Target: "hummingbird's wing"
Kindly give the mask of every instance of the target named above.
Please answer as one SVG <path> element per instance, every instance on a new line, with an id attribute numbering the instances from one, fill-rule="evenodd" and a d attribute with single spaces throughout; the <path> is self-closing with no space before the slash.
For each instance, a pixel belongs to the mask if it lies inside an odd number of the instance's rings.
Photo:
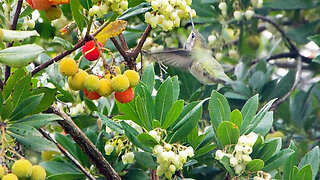
<path id="1" fill-rule="evenodd" d="M 182 49 L 178 49 L 176 50 L 168 50 L 152 53 L 148 54 L 152 57 L 158 62 L 160 62 L 170 66 L 173 66 L 188 71 L 192 64 L 192 59 L 191 52 L 187 50 Z"/>

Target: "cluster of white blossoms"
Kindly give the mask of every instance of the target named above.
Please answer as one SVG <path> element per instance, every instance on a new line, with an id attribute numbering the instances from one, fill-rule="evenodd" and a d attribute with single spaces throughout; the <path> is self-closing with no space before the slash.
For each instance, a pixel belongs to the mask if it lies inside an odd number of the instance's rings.
<path id="1" fill-rule="evenodd" d="M 229 163 L 232 168 L 233 166 L 236 175 L 241 175 L 244 171 L 246 167 L 246 164 L 252 160 L 250 156 L 249 156 L 252 152 L 252 148 L 256 141 L 258 137 L 257 133 L 252 132 L 247 135 L 243 135 L 239 137 L 238 142 L 235 146 L 233 152 L 231 153 L 226 153 L 220 150 L 216 150 L 215 158 L 220 161 L 221 161 L 224 156 L 227 156 L 229 159 Z"/>
<path id="2" fill-rule="evenodd" d="M 254 177 L 253 180 L 272 180 L 272 178 L 270 174 L 262 171 L 258 171 L 257 174 L 258 175 Z"/>
<path id="3" fill-rule="evenodd" d="M 164 46 L 153 42 L 153 38 L 149 37 L 147 37 L 145 43 L 143 45 L 142 49 L 148 51 L 152 52 L 152 53 L 164 50 Z M 140 40 L 140 37 L 137 41 L 137 44 Z"/>
<path id="4" fill-rule="evenodd" d="M 238 21 L 241 20 L 241 19 L 244 15 L 248 20 L 251 19 L 254 14 L 253 8 L 261 8 L 263 4 L 263 0 L 251 0 L 251 3 L 252 7 L 250 7 L 247 9 L 243 11 L 239 10 L 235 10 L 233 13 L 234 19 Z M 227 16 L 227 3 L 225 2 L 220 2 L 218 6 L 221 11 L 221 12 L 223 16 Z M 234 1 L 233 7 L 236 9 L 238 9 L 238 5 L 239 3 L 238 1 Z"/>
<path id="5" fill-rule="evenodd" d="M 110 141 L 106 142 L 104 149 L 105 149 L 105 154 L 108 155 L 112 155 L 110 154 L 114 151 L 117 153 L 115 154 L 120 154 L 121 151 L 125 152 L 121 157 L 123 164 L 129 164 L 133 163 L 134 159 L 134 153 L 129 150 L 132 148 L 132 144 L 128 141 L 128 139 L 125 140 L 125 144 L 121 138 L 117 138 L 119 139 L 111 139 Z"/>
<path id="6" fill-rule="evenodd" d="M 147 2 L 151 2 L 152 12 L 147 12 L 145 15 L 145 22 L 148 23 L 154 28 L 158 25 L 163 28 L 164 31 L 169 31 L 173 29 L 174 27 L 178 27 L 180 26 L 180 22 L 182 18 L 189 18 L 189 12 L 193 18 L 196 14 L 195 10 L 190 7 L 192 0 L 147 0 Z"/>
<path id="7" fill-rule="evenodd" d="M 20 29 L 26 30 L 28 28 L 33 29 L 35 26 L 35 21 L 29 18 L 30 17 L 26 17 L 25 16 L 24 21 L 22 25 L 22 28 Z"/>
<path id="8" fill-rule="evenodd" d="M 116 13 L 118 14 L 122 14 L 124 11 L 128 9 L 128 1 L 126 0 L 103 0 L 100 5 L 96 5 L 92 6 L 93 7 L 89 9 L 89 16 L 93 16 L 97 15 L 98 17 L 102 17 L 103 15 L 108 13 L 111 10 Z"/>
<path id="9" fill-rule="evenodd" d="M 183 164 L 187 162 L 187 158 L 189 157 L 189 158 L 194 156 L 194 151 L 192 147 L 188 147 L 177 144 L 174 144 L 162 143 L 160 134 L 155 130 L 151 130 L 148 134 L 154 138 L 154 139 L 160 143 L 160 144 L 154 146 L 153 150 L 153 154 L 156 155 L 157 161 L 159 164 L 157 168 L 157 175 L 160 176 L 164 175 L 167 179 L 171 179 L 172 175 L 177 171 L 181 170 L 183 168 Z"/>

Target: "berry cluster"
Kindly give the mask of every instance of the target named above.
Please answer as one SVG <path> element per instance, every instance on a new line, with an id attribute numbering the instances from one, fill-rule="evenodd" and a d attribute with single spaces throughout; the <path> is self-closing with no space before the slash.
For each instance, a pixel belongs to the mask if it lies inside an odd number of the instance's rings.
<path id="1" fill-rule="evenodd" d="M 189 17 L 189 12 L 193 16 L 197 15 L 196 14 L 195 10 L 190 7 L 192 0 L 147 0 L 147 2 L 150 2 L 152 7 L 152 12 L 147 12 L 145 15 L 145 22 L 148 23 L 154 28 L 158 25 L 163 28 L 164 31 L 168 31 L 173 29 L 175 27 L 179 27 L 181 19 Z"/>
<path id="2" fill-rule="evenodd" d="M 173 174 L 177 171 L 181 170 L 183 168 L 183 164 L 186 163 L 188 157 L 193 157 L 194 155 L 194 151 L 192 147 L 188 147 L 177 144 L 169 144 L 161 141 L 161 137 L 160 133 L 156 130 L 150 130 L 148 134 L 154 138 L 154 139 L 160 143 L 159 145 L 154 146 L 153 150 L 153 154 L 156 155 L 158 164 L 160 165 L 157 167 L 157 172 L 158 176 L 160 176 L 164 175 L 167 179 L 171 179 Z"/>
<path id="3" fill-rule="evenodd" d="M 130 102 L 133 98 L 134 94 L 132 89 L 138 84 L 140 77 L 136 71 L 132 70 L 126 70 L 122 75 L 119 67 L 111 67 L 105 72 L 104 76 L 90 74 L 83 70 L 78 68 L 78 65 L 76 61 L 70 58 L 65 58 L 61 60 L 59 66 L 59 70 L 61 74 L 68 77 L 68 84 L 71 89 L 76 91 L 83 90 L 85 96 L 90 99 L 93 100 L 99 99 L 102 96 L 108 96 L 115 92 L 115 98 L 121 103 L 126 103 Z M 98 59 L 100 55 L 99 50 L 95 45 L 95 41 L 88 41 L 82 48 L 82 52 L 85 58 L 90 61 L 94 61 Z M 102 46 L 100 43 L 99 45 L 101 48 Z"/>
<path id="4" fill-rule="evenodd" d="M 234 168 L 235 174 L 239 176 L 240 175 L 244 172 L 246 165 L 246 164 L 252 160 L 250 156 L 249 156 L 252 152 L 252 148 L 256 141 L 258 137 L 257 133 L 252 132 L 247 135 L 243 135 L 239 137 L 238 142 L 235 146 L 233 152 L 231 153 L 226 153 L 220 150 L 216 150 L 215 158 L 220 161 L 221 161 L 224 156 L 226 156 L 229 158 L 229 162 L 230 166 Z"/>
<path id="5" fill-rule="evenodd" d="M 45 180 L 46 178 L 46 171 L 39 165 L 32 165 L 30 161 L 26 159 L 21 159 L 14 162 L 11 169 L 12 172 L 7 174 L 7 171 L 5 167 L 1 166 L 0 167 L 0 178 L 2 178 L 2 180 L 12 180 L 25 179 L 29 178 L 31 180 Z"/>
<path id="6" fill-rule="evenodd" d="M 254 10 L 253 12 L 252 8 L 261 8 L 263 4 L 263 0 L 251 0 L 251 3 L 252 7 L 247 8 L 249 9 L 241 10 L 241 8 L 240 3 L 238 1 L 234 1 L 233 6 L 233 7 L 235 10 L 233 13 L 234 19 L 238 21 L 244 16 L 246 17 L 246 19 L 250 20 L 254 14 Z M 227 16 L 227 3 L 222 1 L 223 2 L 220 2 L 218 6 L 223 16 Z"/>
<path id="7" fill-rule="evenodd" d="M 89 9 L 89 16 L 93 16 L 97 15 L 98 17 L 102 17 L 103 15 L 108 13 L 111 10 L 116 13 L 118 14 L 122 14 L 124 11 L 128 9 L 128 1 L 126 0 L 105 0 L 100 2 L 100 5 L 96 5 L 92 6 L 93 7 Z"/>

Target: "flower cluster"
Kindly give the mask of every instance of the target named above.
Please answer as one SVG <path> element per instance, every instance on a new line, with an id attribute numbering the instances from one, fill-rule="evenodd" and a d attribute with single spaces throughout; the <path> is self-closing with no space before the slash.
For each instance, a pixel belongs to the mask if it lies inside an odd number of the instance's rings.
<path id="1" fill-rule="evenodd" d="M 104 147 L 106 155 L 111 155 L 114 150 L 117 156 L 123 152 L 125 153 L 121 156 L 121 157 L 123 164 L 129 164 L 133 163 L 134 159 L 134 154 L 131 150 L 132 145 L 128 140 L 121 137 L 117 137 L 119 138 L 114 138 L 106 142 L 105 147 Z"/>
<path id="2" fill-rule="evenodd" d="M 257 133 L 252 132 L 247 135 L 243 135 L 239 137 L 238 142 L 234 147 L 234 151 L 231 153 L 226 153 L 220 150 L 216 150 L 215 158 L 220 161 L 221 161 L 224 156 L 226 156 L 229 158 L 229 162 L 230 166 L 234 168 L 236 175 L 241 175 L 244 171 L 247 163 L 251 161 L 252 160 L 250 156 L 249 156 L 252 152 L 252 148 L 256 141 L 258 137 Z"/>
<path id="3" fill-rule="evenodd" d="M 270 174 L 262 171 L 258 171 L 257 174 L 258 175 L 254 177 L 253 180 L 271 180 L 272 178 Z"/>
<path id="4" fill-rule="evenodd" d="M 163 175 L 168 179 L 170 179 L 175 172 L 182 169 L 183 168 L 183 164 L 186 163 L 188 157 L 193 157 L 194 155 L 194 151 L 192 147 L 188 147 L 177 144 L 170 144 L 163 142 L 162 144 L 160 133 L 155 130 L 151 130 L 148 134 L 154 138 L 154 139 L 160 143 L 160 144 L 154 146 L 153 150 L 153 154 L 156 155 L 157 161 L 160 164 L 157 168 L 157 172 L 158 176 L 162 176 Z"/>
<path id="5" fill-rule="evenodd" d="M 196 14 L 195 10 L 191 9 L 190 4 L 191 6 L 192 0 L 147 0 L 147 2 L 150 2 L 152 7 L 153 12 L 147 12 L 145 15 L 145 22 L 148 23 L 154 28 L 158 25 L 162 27 L 164 31 L 168 31 L 173 29 L 175 27 L 179 27 L 181 19 L 189 17 L 189 12 L 193 16 L 197 15 Z"/>
<path id="6" fill-rule="evenodd" d="M 126 0 L 104 0 L 103 2 L 102 0 L 100 5 L 96 5 L 92 6 L 93 7 L 89 9 L 89 15 L 92 16 L 97 15 L 98 17 L 102 17 L 103 15 L 108 13 L 111 10 L 116 13 L 118 14 L 122 14 L 127 8 L 128 10 L 128 1 Z"/>

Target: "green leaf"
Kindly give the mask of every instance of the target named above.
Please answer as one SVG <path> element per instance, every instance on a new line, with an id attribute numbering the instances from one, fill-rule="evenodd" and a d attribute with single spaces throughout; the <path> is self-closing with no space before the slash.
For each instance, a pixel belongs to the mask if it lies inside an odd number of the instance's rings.
<path id="1" fill-rule="evenodd" d="M 78 0 L 70 0 L 70 6 L 73 18 L 75 21 L 77 25 L 77 26 L 82 33 L 84 26 L 85 28 L 86 23 L 86 19 L 81 12 L 82 10 L 82 6 L 81 8 L 80 1 Z"/>
<path id="2" fill-rule="evenodd" d="M 173 76 L 175 77 L 172 77 L 173 89 L 173 102 L 176 102 L 178 100 L 180 92 L 179 80 L 177 76 Z"/>
<path id="3" fill-rule="evenodd" d="M 241 127 L 242 121 L 242 116 L 241 112 L 237 109 L 233 110 L 230 114 L 230 122 L 234 123 L 237 127 Z"/>
<path id="4" fill-rule="evenodd" d="M 138 15 L 146 12 L 150 10 L 151 8 L 150 3 L 143 3 L 139 4 L 139 5 L 132 8 L 129 8 L 129 9 L 122 13 L 122 15 L 117 18 L 123 20 L 124 20 L 129 18 L 133 16 L 137 16 Z"/>
<path id="5" fill-rule="evenodd" d="M 65 179 L 72 180 L 85 179 L 85 175 L 81 173 L 62 173 L 58 174 L 54 174 L 46 177 L 46 180 L 58 180 Z M 64 166 L 66 165 L 62 166 L 62 167 L 66 167 Z M 61 169 L 61 166 L 60 167 Z"/>
<path id="6" fill-rule="evenodd" d="M 142 133 L 138 135 L 138 140 L 143 144 L 147 146 L 152 147 L 158 144 L 158 143 L 153 137 L 146 133 Z"/>
<path id="7" fill-rule="evenodd" d="M 260 159 L 253 159 L 252 161 L 248 162 L 246 166 L 246 170 L 251 171 L 249 172 L 253 172 L 260 171 L 264 166 L 264 161 L 263 161 Z"/>
<path id="8" fill-rule="evenodd" d="M 231 122 L 227 121 L 224 121 L 218 126 L 217 131 L 217 137 L 221 145 L 224 146 L 228 145 L 237 144 L 239 136 L 240 136 L 239 130 L 237 126 Z"/>
<path id="9" fill-rule="evenodd" d="M 10 30 L 2 29 L 4 35 L 4 39 L 3 40 L 7 42 L 17 41 L 21 41 L 27 38 L 34 36 L 40 36 L 37 32 L 36 30 L 30 31 L 24 31 Z"/>
<path id="10" fill-rule="evenodd" d="M 155 98 L 155 107 L 157 107 L 155 110 L 156 118 L 161 122 L 159 123 L 163 124 L 169 110 L 172 105 L 173 101 L 173 87 L 172 82 L 170 77 L 168 77 L 161 85 L 159 89 Z"/>
<path id="11" fill-rule="evenodd" d="M 128 180 L 149 180 L 149 178 L 146 174 L 145 172 L 140 169 L 134 168 L 130 168 L 126 173 L 123 178 L 123 179 Z"/>
<path id="12" fill-rule="evenodd" d="M 297 152 L 296 153 L 297 148 L 293 142 L 292 140 L 290 143 L 289 149 L 291 149 L 295 151 L 285 162 L 283 168 L 283 177 L 285 180 L 289 180 L 294 179 L 293 176 L 294 178 L 293 170 L 295 165 L 296 167 L 298 163 L 298 157 L 299 159 Z"/>
<path id="13" fill-rule="evenodd" d="M 315 42 L 313 43 L 317 44 L 318 47 L 320 47 L 320 35 L 316 35 L 308 37 L 309 40 Z"/>
<path id="14" fill-rule="evenodd" d="M 125 132 L 122 129 L 121 125 L 118 124 L 110 119 L 106 116 L 99 112 L 97 112 L 98 115 L 102 122 L 102 124 L 104 124 L 108 127 L 116 132 L 120 133 L 118 134 L 122 134 Z"/>
<path id="15" fill-rule="evenodd" d="M 84 100 L 84 101 L 86 105 L 89 109 L 91 111 L 98 111 L 98 107 L 93 103 L 93 101 L 85 97 Z"/>
<path id="16" fill-rule="evenodd" d="M 26 68 L 20 68 L 18 69 L 11 74 L 4 86 L 3 91 L 3 99 L 6 100 L 12 92 L 13 88 L 19 80 L 23 78 L 27 73 L 25 69 Z"/>
<path id="17" fill-rule="evenodd" d="M 154 157 L 152 153 L 139 151 L 135 151 L 137 152 L 134 152 L 136 163 L 143 167 L 143 168 L 147 169 L 151 169 L 156 170 L 156 169 L 158 165 L 157 161 L 156 163 L 156 158 Z"/>
<path id="18" fill-rule="evenodd" d="M 172 125 L 173 122 L 178 118 L 182 111 L 184 106 L 184 102 L 183 100 L 179 100 L 175 102 L 170 108 L 166 116 L 166 117 L 161 126 L 163 129 L 167 129 L 168 127 Z"/>
<path id="19" fill-rule="evenodd" d="M 293 150 L 289 149 L 285 149 L 283 150 L 282 150 L 270 158 L 265 164 L 264 168 L 262 170 L 266 172 L 269 172 L 277 168 L 283 164 L 294 152 Z"/>
<path id="20" fill-rule="evenodd" d="M 59 133 L 55 133 L 55 136 L 54 136 L 57 142 L 70 153 L 73 157 L 79 161 L 80 161 L 77 151 L 76 145 L 72 140 L 65 136 Z"/>
<path id="21" fill-rule="evenodd" d="M 259 99 L 258 98 L 258 94 L 249 99 L 245 104 L 241 110 L 242 115 L 243 119 L 243 121 L 240 127 L 240 134 L 243 134 L 248 126 L 250 124 L 258 109 L 258 103 Z"/>
<path id="22" fill-rule="evenodd" d="M 17 68 L 25 66 L 34 61 L 38 56 L 38 55 L 44 51 L 44 49 L 40 46 L 33 44 L 27 44 L 29 45 L 25 45 L 7 48 L 3 50 L 0 51 L 0 62 L 5 64 L 6 65 Z"/>
<path id="23" fill-rule="evenodd" d="M 13 109 L 12 98 L 12 96 L 8 96 L 10 97 L 8 98 L 7 99 L 4 103 L 2 108 L 1 115 L 2 120 L 6 120 L 10 115 Z"/>
<path id="24" fill-rule="evenodd" d="M 172 129 L 173 134 L 170 140 L 170 143 L 179 141 L 180 140 L 188 135 L 197 124 L 200 119 L 202 115 L 202 104 L 209 99 L 205 99 L 200 102 L 194 102 L 197 103 L 192 109 L 185 114 L 183 113 L 184 109 L 182 112 L 179 117 L 176 121 L 177 122 Z M 187 109 L 189 109 L 188 105 L 184 107 Z M 189 105 L 192 104 L 191 102 Z"/>
<path id="25" fill-rule="evenodd" d="M 81 129 L 83 129 L 87 128 L 91 126 L 97 125 L 97 118 L 87 114 L 81 114 L 79 115 L 78 115 L 74 117 L 72 117 L 72 119 L 77 126 Z"/>
<path id="26" fill-rule="evenodd" d="M 193 158 L 196 158 L 201 156 L 211 151 L 218 146 L 215 144 L 210 144 L 206 146 L 204 146 L 200 148 L 195 151 L 195 154 Z"/>
<path id="27" fill-rule="evenodd" d="M 230 107 L 226 98 L 221 94 L 214 90 L 213 89 L 209 102 L 209 113 L 212 126 L 214 129 L 218 129 L 217 128 L 222 121 L 228 121 L 231 112 Z"/>
<path id="28" fill-rule="evenodd" d="M 56 43 L 62 45 L 62 47 L 66 50 L 71 50 L 73 49 L 73 45 L 68 41 L 59 37 L 54 37 L 54 40 L 53 38 L 52 43 Z M 79 0 L 82 1 L 88 1 L 86 0 Z M 89 1 L 91 0 L 87 0 Z"/>
<path id="29" fill-rule="evenodd" d="M 301 169 L 304 166 L 308 164 L 310 164 L 312 167 L 312 179 L 316 179 L 315 178 L 318 172 L 319 166 L 319 146 L 317 146 L 315 147 L 304 156 L 300 162 L 298 167 Z"/>
<path id="30" fill-rule="evenodd" d="M 141 143 L 140 142 L 137 137 L 139 134 L 139 132 L 137 131 L 125 122 L 123 121 L 120 122 L 124 130 L 126 135 L 128 138 L 134 145 L 147 152 L 152 152 L 151 148 L 146 146 Z"/>
<path id="31" fill-rule="evenodd" d="M 135 105 L 134 101 L 132 101 L 128 103 L 123 104 L 116 101 L 117 106 L 120 112 L 122 112 L 124 114 L 124 118 L 122 119 L 131 120 L 137 124 L 138 125 L 142 127 L 143 125 L 136 111 Z"/>
<path id="32" fill-rule="evenodd" d="M 24 117 L 34 110 L 39 104 L 43 96 L 43 94 L 38 94 L 40 95 L 34 95 L 29 97 L 16 106 L 12 113 L 11 114 L 9 118 L 10 121 L 15 121 L 20 119 Z"/>
<path id="33" fill-rule="evenodd" d="M 56 175 L 71 174 L 82 174 L 83 178 L 84 176 L 79 169 L 75 167 L 70 165 L 70 164 L 66 162 L 50 161 L 46 161 L 48 162 L 44 162 L 40 163 L 41 166 L 46 169 L 47 173 L 50 174 Z M 74 179 L 69 177 L 65 179 Z M 47 178 L 50 177 L 49 175 Z M 62 167 L 64 168 L 61 168 Z M 63 176 L 62 177 L 63 179 Z"/>
<path id="34" fill-rule="evenodd" d="M 297 44 L 306 44 L 309 42 L 307 38 L 310 36 L 317 34 L 319 33 L 316 30 L 316 28 L 319 24 L 319 20 L 316 20 L 308 23 L 303 23 L 299 26 L 291 29 L 292 30 L 287 31 L 287 35 L 290 39 L 294 40 Z"/>
<path id="35" fill-rule="evenodd" d="M 92 6 L 92 1 L 90 0 L 80 0 L 80 4 L 83 5 L 81 6 L 87 10 L 89 10 Z"/>
<path id="36" fill-rule="evenodd" d="M 153 92 L 154 84 L 155 74 L 152 62 L 151 64 L 148 65 L 143 74 L 139 83 L 144 83 L 147 87 L 148 91 L 151 93 Z"/>
<path id="37" fill-rule="evenodd" d="M 229 174 L 230 173 L 233 177 L 234 175 L 235 174 L 233 169 L 230 165 L 230 159 L 226 156 L 224 156 L 221 161 L 221 162 Z"/>
<path id="38" fill-rule="evenodd" d="M 290 10 L 301 9 L 309 9 L 317 7 L 315 3 L 313 1 L 307 0 L 272 0 L 274 1 L 270 1 L 264 2 L 264 7 L 266 7 L 274 9 Z"/>
<path id="39" fill-rule="evenodd" d="M 53 81 L 49 79 L 48 81 L 53 84 L 54 84 L 54 85 L 58 91 L 59 92 L 62 94 L 58 94 L 57 97 L 60 101 L 67 102 L 72 102 L 74 101 L 73 97 L 69 92 L 65 90 L 59 85 Z"/>
<path id="40" fill-rule="evenodd" d="M 14 86 L 12 94 L 12 100 L 14 108 L 17 104 L 18 104 L 25 99 L 30 96 L 31 92 L 31 74 L 29 74 L 25 76 L 25 77 L 18 81 L 16 85 Z"/>
<path id="41" fill-rule="evenodd" d="M 138 5 L 144 1 L 145 0 L 128 0 L 128 7 L 133 7 Z"/>
<path id="42" fill-rule="evenodd" d="M 303 166 L 298 174 L 296 174 L 296 179 L 299 180 L 297 179 L 306 180 L 312 180 L 313 178 L 312 173 L 313 175 L 312 166 L 310 164 L 306 164 L 308 165 Z"/>
<path id="43" fill-rule="evenodd" d="M 265 136 L 270 130 L 273 124 L 273 112 L 267 112 L 260 122 L 253 131 L 256 133 L 261 134 L 259 135 Z"/>
<path id="44" fill-rule="evenodd" d="M 278 142 L 278 140 L 276 139 L 272 139 L 272 140 L 268 142 L 263 145 L 262 149 L 261 149 L 256 157 L 260 157 L 258 158 L 261 159 L 265 162 L 270 159 L 275 152 L 277 148 Z"/>
<path id="45" fill-rule="evenodd" d="M 145 102 L 144 104 L 142 99 L 138 94 L 135 99 L 136 111 L 140 120 L 142 123 L 143 127 L 144 127 L 148 130 L 152 129 L 152 121 L 153 121 L 152 117 L 147 116 L 149 115 L 149 114 L 147 110 L 146 109 Z"/>
<path id="46" fill-rule="evenodd" d="M 56 89 L 52 89 L 44 87 L 38 87 L 40 88 L 33 89 L 32 92 L 33 95 L 40 94 L 44 94 L 44 95 L 39 104 L 31 113 L 32 114 L 36 114 L 44 111 L 48 109 L 53 103 L 56 99 L 55 98 L 56 93 Z"/>
<path id="47" fill-rule="evenodd" d="M 256 127 L 261 121 L 263 119 L 267 112 L 270 108 L 273 103 L 276 99 L 274 99 L 270 101 L 262 108 L 261 109 L 256 115 L 250 123 L 245 132 L 245 134 L 247 134 L 254 130 L 255 127 L 256 129 Z"/>
<path id="48" fill-rule="evenodd" d="M 284 76 L 283 76 L 273 89 L 272 93 L 269 98 L 270 99 L 276 98 L 280 98 L 282 97 L 290 91 L 290 89 L 295 81 L 296 72 L 295 70 L 291 70 Z"/>
<path id="49" fill-rule="evenodd" d="M 25 125 L 31 126 L 35 128 L 39 128 L 43 126 L 52 121 L 64 120 L 61 117 L 53 114 L 37 114 L 35 115 L 29 116 L 18 121 L 14 122 L 14 124 Z"/>
<path id="50" fill-rule="evenodd" d="M 2 96 L 2 91 L 0 91 L 0 113 L 1 111 L 4 103 L 3 94 Z"/>

